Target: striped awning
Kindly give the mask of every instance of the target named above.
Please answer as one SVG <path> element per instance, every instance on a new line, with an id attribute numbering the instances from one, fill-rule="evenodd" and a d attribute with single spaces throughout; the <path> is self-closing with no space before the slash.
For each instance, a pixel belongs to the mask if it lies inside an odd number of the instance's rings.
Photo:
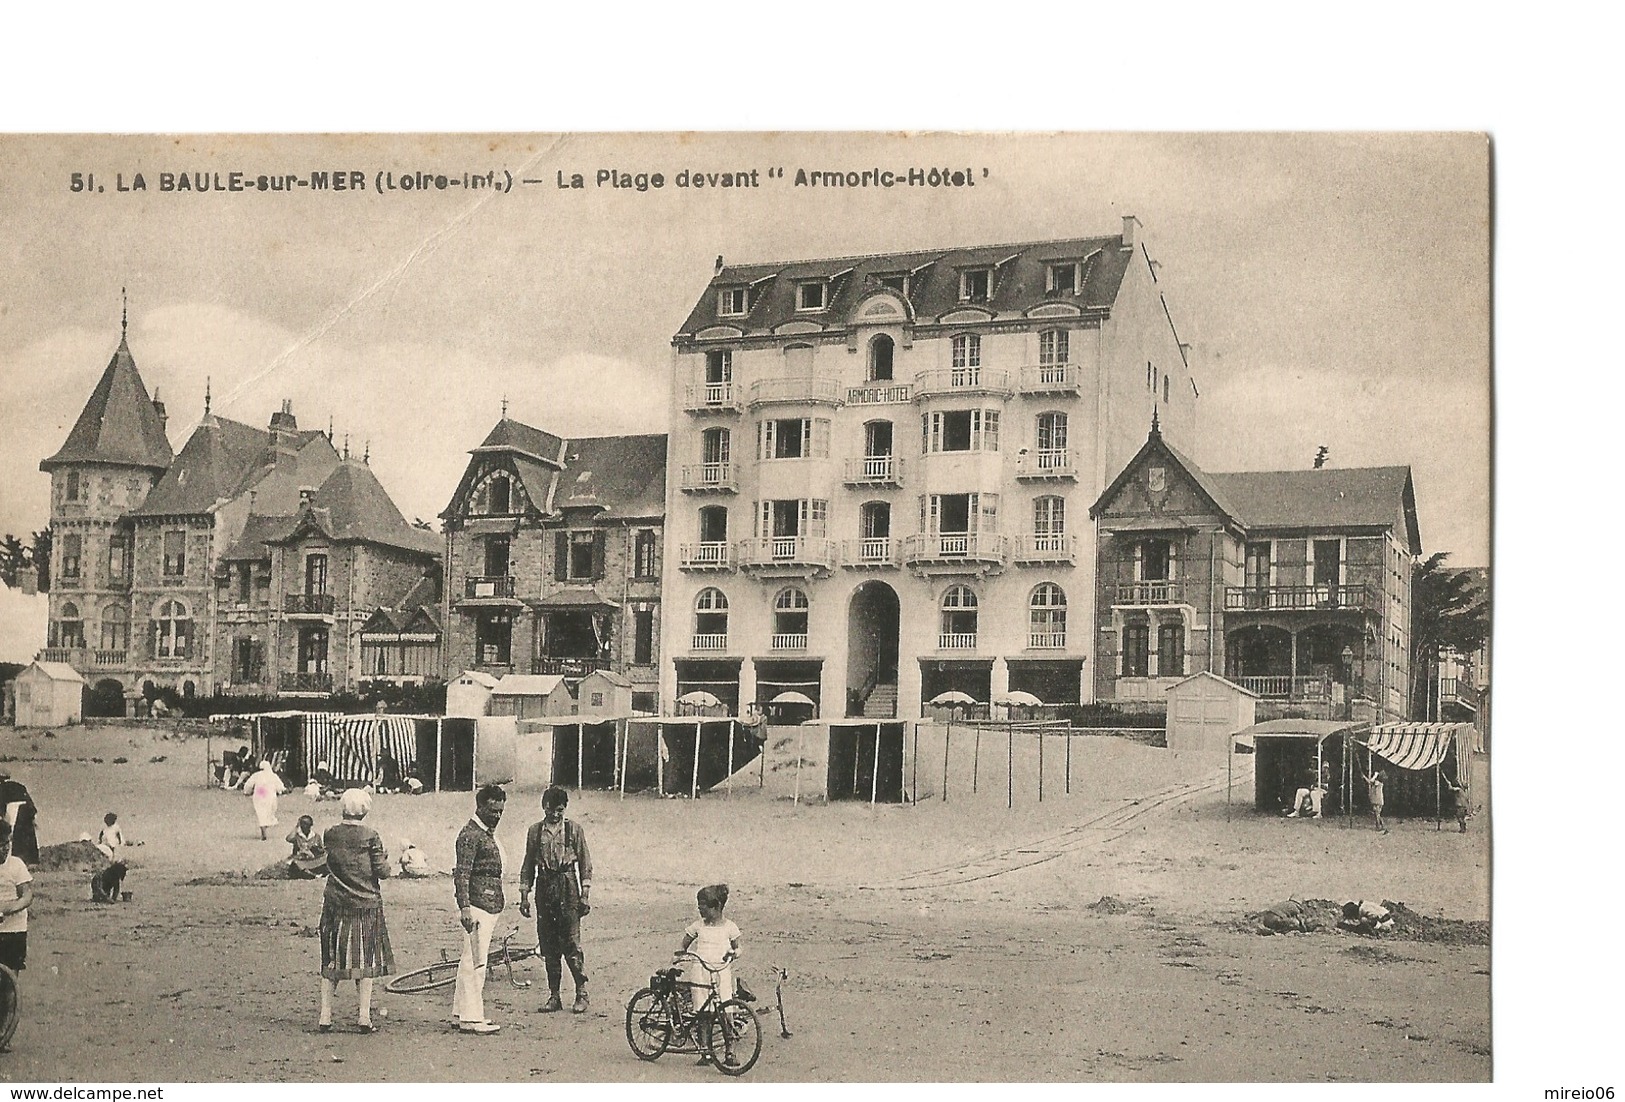
<path id="1" fill-rule="evenodd" d="M 1406 722 L 1380 725 L 1372 729 L 1366 742 L 1370 751 L 1399 768 L 1415 770 L 1432 768 L 1444 760 L 1458 731 L 1471 728 L 1469 724 L 1449 723 Z"/>

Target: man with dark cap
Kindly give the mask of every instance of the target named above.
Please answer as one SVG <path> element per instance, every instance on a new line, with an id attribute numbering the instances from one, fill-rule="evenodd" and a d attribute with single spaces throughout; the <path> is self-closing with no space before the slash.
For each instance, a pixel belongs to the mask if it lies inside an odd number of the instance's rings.
<path id="1" fill-rule="evenodd" d="M 540 1009 L 543 1013 L 563 1010 L 560 994 L 562 962 L 568 964 L 575 986 L 574 1013 L 583 1013 L 588 1009 L 587 978 L 580 940 L 580 918 L 590 911 L 589 898 L 593 865 L 581 825 L 563 816 L 569 797 L 565 789 L 551 785 L 542 796 L 543 819 L 529 828 L 520 877 L 520 914 L 531 916 L 531 890 L 535 887 L 538 948 L 547 972 L 551 996 Z"/>

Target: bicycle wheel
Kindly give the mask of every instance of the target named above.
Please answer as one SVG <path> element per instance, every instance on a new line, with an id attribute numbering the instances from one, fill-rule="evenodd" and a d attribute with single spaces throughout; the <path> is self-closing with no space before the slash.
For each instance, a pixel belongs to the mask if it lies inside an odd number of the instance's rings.
<path id="1" fill-rule="evenodd" d="M 385 991 L 395 994 L 417 994 L 455 984 L 459 961 L 442 961 L 423 968 L 417 969 L 392 978 L 385 985 Z"/>
<path id="2" fill-rule="evenodd" d="M 700 1024 L 700 1045 L 717 1069 L 727 1076 L 740 1076 L 749 1071 L 758 1060 L 762 1046 L 762 1033 L 756 1017 L 749 1005 L 734 998 L 723 1003 Z"/>
<path id="3" fill-rule="evenodd" d="M 8 1047 L 18 1025 L 18 993 L 15 972 L 0 964 L 0 1052 Z"/>
<path id="4" fill-rule="evenodd" d="M 636 992 L 628 1003 L 626 1017 L 626 1034 L 629 1046 L 640 1060 L 653 1061 L 668 1050 L 673 1034 L 670 1005 L 647 986 Z"/>

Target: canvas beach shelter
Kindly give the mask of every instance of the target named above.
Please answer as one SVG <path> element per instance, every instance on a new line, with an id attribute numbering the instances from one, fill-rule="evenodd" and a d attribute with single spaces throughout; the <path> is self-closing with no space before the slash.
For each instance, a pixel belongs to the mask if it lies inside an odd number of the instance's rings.
<path id="1" fill-rule="evenodd" d="M 16 697 L 15 723 L 17 727 L 56 727 L 79 722 L 82 718 L 82 704 L 85 682 L 79 673 L 66 663 L 35 661 L 17 674 L 14 680 Z"/>
<path id="2" fill-rule="evenodd" d="M 1403 772 L 1392 787 L 1389 805 L 1399 811 L 1425 809 L 1429 801 L 1436 821 L 1442 821 L 1442 778 L 1446 765 L 1457 783 L 1470 774 L 1475 725 L 1463 722 L 1398 722 L 1376 725 L 1366 735 L 1362 743 L 1367 752 L 1364 761 L 1355 763 L 1370 772 L 1373 758 L 1379 758 L 1388 765 Z M 1430 801 L 1426 789 L 1432 788 Z"/>
<path id="3" fill-rule="evenodd" d="M 1278 719 L 1252 725 L 1230 736 L 1227 758 L 1227 809 L 1231 801 L 1234 782 L 1234 759 L 1238 744 L 1254 748 L 1254 805 L 1256 810 L 1272 810 L 1293 796 L 1311 768 L 1318 777 L 1326 763 L 1335 764 L 1338 770 L 1333 785 L 1345 815 L 1351 810 L 1353 790 L 1353 739 L 1368 728 L 1367 723 L 1342 720 Z"/>

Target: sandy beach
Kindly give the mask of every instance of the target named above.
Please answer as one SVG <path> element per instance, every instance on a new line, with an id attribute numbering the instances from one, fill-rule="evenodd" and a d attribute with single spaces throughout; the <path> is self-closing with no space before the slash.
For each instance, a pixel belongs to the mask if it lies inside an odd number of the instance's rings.
<path id="1" fill-rule="evenodd" d="M 160 724 L 0 732 L 0 756 L 37 800 L 42 848 L 94 833 L 106 811 L 116 811 L 134 848 L 127 905 L 94 906 L 83 871 L 37 871 L 20 1026 L 0 1069 L 6 1081 L 97 1080 L 84 1053 L 131 1081 L 716 1081 L 716 1072 L 680 1055 L 640 1063 L 623 1038 L 624 1002 L 668 956 L 693 913 L 693 890 L 716 880 L 732 885 L 728 914 L 745 933 L 742 972 L 771 1005 L 770 965 L 786 967 L 787 1039 L 773 1013 L 762 1016 L 767 1044 L 750 1078 L 787 1081 L 1486 1081 L 1490 1078 L 1489 817 L 1478 816 L 1464 836 L 1451 821 L 1399 820 L 1383 835 L 1364 822 L 1285 820 L 1252 812 L 1248 783 L 1227 808 L 1223 764 L 1115 738 L 1084 740 L 1082 780 L 1067 797 L 1008 811 L 1000 799 L 894 806 L 792 804 L 741 788 L 692 801 L 589 791 L 573 795 L 570 814 L 587 828 L 596 866 L 592 913 L 582 923 L 594 1004 L 587 1015 L 535 1013 L 546 993 L 539 961 L 520 966 L 528 991 L 492 979 L 486 1005 L 504 1031 L 491 1037 L 459 1036 L 449 1027 L 450 991 L 376 999 L 386 1014 L 376 1035 L 353 1033 L 353 994 L 342 989 L 335 1032 L 315 1031 L 321 883 L 253 879 L 252 873 L 288 852 L 281 838 L 306 811 L 324 828 L 338 819 L 338 804 L 285 795 L 272 841 L 260 841 L 247 797 L 205 786 L 205 742 Z M 1376 940 L 1336 931 L 1264 938 L 1248 932 L 1244 916 L 1288 896 L 1309 900 L 1384 899 L 1405 905 L 1401 931 Z M 400 969 L 429 963 L 459 947 L 449 876 L 385 885 L 387 918 Z M 378 797 L 369 820 L 395 854 L 407 837 L 449 869 L 454 835 L 473 810 L 470 792 Z M 498 832 L 516 876 L 525 827 L 540 815 L 536 789 L 518 789 Z M 535 941 L 511 902 L 501 929 Z M 1474 798 L 1488 802 L 1484 759 L 1479 759 Z"/>

